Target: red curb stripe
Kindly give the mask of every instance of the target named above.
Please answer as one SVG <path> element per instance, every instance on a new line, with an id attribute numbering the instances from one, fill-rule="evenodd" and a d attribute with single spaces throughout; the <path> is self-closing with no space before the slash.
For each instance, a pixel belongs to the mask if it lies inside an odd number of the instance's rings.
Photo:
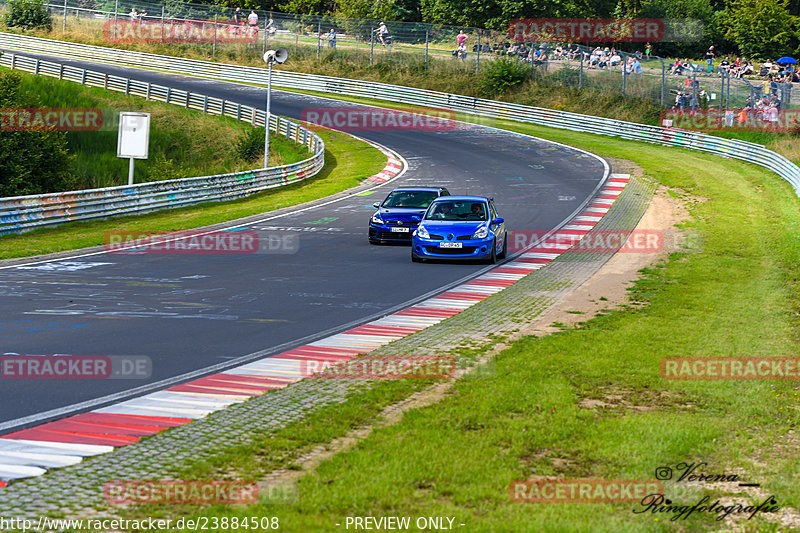
<path id="1" fill-rule="evenodd" d="M 501 267 L 490 271 L 494 273 L 516 274 L 527 275 L 532 271 L 528 269 L 515 268 L 511 267 Z"/>
<path id="2" fill-rule="evenodd" d="M 79 422 L 103 424 L 111 426 L 116 425 L 121 425 L 125 427 L 134 427 L 138 426 L 167 428 L 180 426 L 192 421 L 192 419 L 186 418 L 158 417 L 153 416 L 99 413 L 90 412 L 73 416 L 67 419 Z"/>
<path id="3" fill-rule="evenodd" d="M 461 292 L 447 291 L 436 296 L 436 298 L 441 298 L 463 300 L 482 300 L 492 295 L 491 294 L 477 293 Z"/>
<path id="4" fill-rule="evenodd" d="M 488 279 L 487 279 L 475 279 L 467 282 L 468 285 L 491 286 L 507 287 L 515 283 L 517 280 Z"/>
<path id="5" fill-rule="evenodd" d="M 185 384 L 171 387 L 165 390 L 172 392 L 182 392 L 195 393 L 216 394 L 230 396 L 240 396 L 244 398 L 259 396 L 263 393 L 259 391 L 236 389 L 231 388 L 227 389 L 217 386 L 203 385 Z"/>
<path id="6" fill-rule="evenodd" d="M 422 327 L 386 326 L 370 325 L 363 325 L 344 332 L 345 334 L 364 335 L 384 335 L 393 336 L 400 335 L 404 336 L 412 334 L 424 328 Z"/>
<path id="7" fill-rule="evenodd" d="M 209 376 L 221 382 L 228 382 L 235 385 L 240 384 L 246 386 L 258 387 L 276 385 L 285 385 L 293 380 L 289 378 L 267 376 L 235 374 L 229 373 L 223 373 L 211 376 Z"/>
<path id="8" fill-rule="evenodd" d="M 108 445 L 118 447 L 133 443 L 138 441 L 139 437 L 127 437 L 119 436 L 115 437 L 86 434 L 72 432 L 48 431 L 36 428 L 32 428 L 2 436 L 6 439 L 23 440 L 29 440 L 81 444 Z"/>
<path id="9" fill-rule="evenodd" d="M 434 318 L 437 317 L 449 317 L 459 313 L 460 310 L 449 309 L 417 306 L 413 306 L 403 310 L 399 311 L 389 316 L 410 316 Z"/>
<path id="10" fill-rule="evenodd" d="M 521 257 L 514 260 L 515 262 L 519 262 L 539 264 L 543 264 L 548 263 L 553 260 L 549 258 L 539 258 L 525 257 Z"/>
<path id="11" fill-rule="evenodd" d="M 112 426 L 75 421 L 68 419 L 46 423 L 35 428 L 45 431 L 52 431 L 70 433 L 75 433 L 100 437 L 113 436 L 142 436 L 151 435 L 159 432 L 166 428 L 160 427 L 148 427 L 140 426 L 132 427 Z"/>

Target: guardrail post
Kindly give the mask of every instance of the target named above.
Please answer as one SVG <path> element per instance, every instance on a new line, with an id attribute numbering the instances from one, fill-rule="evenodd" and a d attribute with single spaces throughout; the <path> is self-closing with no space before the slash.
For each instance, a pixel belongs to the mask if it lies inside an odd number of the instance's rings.
<path id="1" fill-rule="evenodd" d="M 225 116 L 225 110 L 226 100 L 224 99 L 222 99 L 221 112 L 221 116 Z"/>
<path id="2" fill-rule="evenodd" d="M 130 94 L 130 78 L 126 78 L 125 94 L 128 95 Z"/>
<path id="3" fill-rule="evenodd" d="M 39 74 L 40 63 L 40 59 L 36 59 L 34 71 L 34 74 L 37 75 Z"/>
<path id="4" fill-rule="evenodd" d="M 151 85 L 152 85 L 149 81 L 147 84 L 146 91 L 146 100 L 150 101 Z"/>
<path id="5" fill-rule="evenodd" d="M 103 86 L 106 91 L 108 88 L 108 73 L 104 74 L 104 82 Z"/>
<path id="6" fill-rule="evenodd" d="M 86 84 L 86 77 L 87 73 L 86 69 L 82 69 L 81 72 L 81 84 L 84 85 Z"/>
<path id="7" fill-rule="evenodd" d="M 206 95 L 204 95 L 203 109 L 203 113 L 207 113 L 208 111 L 208 96 Z"/>
<path id="8" fill-rule="evenodd" d="M 16 54 L 11 53 L 11 68 L 12 70 L 15 68 L 16 58 Z"/>
<path id="9" fill-rule="evenodd" d="M 236 118 L 237 120 L 241 120 L 241 106 L 240 104 L 236 104 Z"/>
<path id="10" fill-rule="evenodd" d="M 167 87 L 167 90 L 165 102 L 168 103 L 169 103 L 171 94 L 171 87 Z"/>
<path id="11" fill-rule="evenodd" d="M 186 91 L 185 102 L 185 109 L 188 109 L 190 104 L 190 100 L 191 94 L 189 91 Z"/>
<path id="12" fill-rule="evenodd" d="M 59 64 L 59 79 L 62 80 L 63 80 L 63 76 L 64 66 L 63 64 Z"/>

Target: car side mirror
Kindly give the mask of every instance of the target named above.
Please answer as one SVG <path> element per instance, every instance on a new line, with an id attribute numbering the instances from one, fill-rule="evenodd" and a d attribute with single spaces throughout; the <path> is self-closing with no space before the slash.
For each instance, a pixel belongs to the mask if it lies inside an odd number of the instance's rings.
<path id="1" fill-rule="evenodd" d="M 379 208 L 380 204 L 380 202 L 374 202 L 376 203 L 372 204 L 374 208 Z"/>
<path id="2" fill-rule="evenodd" d="M 491 222 L 494 224 L 500 225 L 501 224 L 504 222 L 504 218 L 502 217 L 497 217 Z"/>

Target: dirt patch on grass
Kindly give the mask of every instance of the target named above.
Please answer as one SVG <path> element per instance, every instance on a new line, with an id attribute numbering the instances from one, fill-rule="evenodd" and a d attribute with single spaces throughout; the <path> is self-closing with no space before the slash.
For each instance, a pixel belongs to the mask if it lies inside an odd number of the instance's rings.
<path id="1" fill-rule="evenodd" d="M 666 257 L 670 253 L 683 250 L 689 240 L 688 233 L 675 226 L 689 219 L 689 214 L 684 201 L 664 187 L 660 185 L 635 231 L 653 230 L 660 231 L 663 236 L 663 247 L 659 252 L 633 253 L 617 253 L 597 272 L 587 281 L 571 293 L 555 307 L 521 330 L 518 334 L 540 336 L 559 331 L 574 324 L 588 320 L 602 311 L 626 305 L 638 305 L 629 300 L 628 290 L 639 276 L 639 271 Z"/>

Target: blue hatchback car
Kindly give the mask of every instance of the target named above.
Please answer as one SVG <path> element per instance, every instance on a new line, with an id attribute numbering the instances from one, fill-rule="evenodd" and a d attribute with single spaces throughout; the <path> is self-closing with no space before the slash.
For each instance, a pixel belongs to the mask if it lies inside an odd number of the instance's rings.
<path id="1" fill-rule="evenodd" d="M 492 198 L 473 196 L 448 196 L 438 198 L 431 203 L 412 237 L 411 259 L 416 262 L 428 259 L 481 259 L 493 263 L 507 255 L 507 235 L 503 218 L 498 216 Z"/>
<path id="2" fill-rule="evenodd" d="M 430 204 L 437 198 L 451 194 L 443 187 L 401 187 L 393 190 L 383 202 L 377 202 L 373 205 L 378 211 L 371 216 L 369 227 L 369 243 L 378 244 L 384 242 L 410 242 L 412 234 Z"/>

